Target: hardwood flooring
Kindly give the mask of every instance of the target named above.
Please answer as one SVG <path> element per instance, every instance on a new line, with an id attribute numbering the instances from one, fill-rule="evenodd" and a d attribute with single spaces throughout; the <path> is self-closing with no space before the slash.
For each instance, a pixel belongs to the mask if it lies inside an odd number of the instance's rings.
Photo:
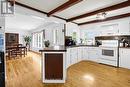
<path id="1" fill-rule="evenodd" d="M 65 84 L 43 84 L 41 80 L 41 70 L 40 72 L 41 66 L 41 56 L 32 52 L 29 52 L 27 57 L 17 59 L 7 60 L 6 65 L 7 63 L 6 68 L 7 75 L 6 82 L 6 87 L 130 87 L 130 70 L 121 68 L 116 68 L 100 64 L 95 63 L 93 62 L 87 61 L 83 61 L 71 66 L 68 70 L 67 73 L 67 80 Z"/>

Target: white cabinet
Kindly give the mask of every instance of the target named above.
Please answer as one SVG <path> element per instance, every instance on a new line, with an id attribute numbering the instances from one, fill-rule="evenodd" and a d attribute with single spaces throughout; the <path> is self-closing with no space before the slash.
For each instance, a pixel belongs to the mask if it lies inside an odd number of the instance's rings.
<path id="1" fill-rule="evenodd" d="M 78 54 L 78 59 L 77 60 L 78 62 L 82 61 L 83 53 L 83 47 L 77 47 L 78 52 L 77 56 Z"/>
<path id="2" fill-rule="evenodd" d="M 66 57 L 66 68 L 68 68 L 70 66 L 83 60 L 88 60 L 98 62 L 99 54 L 98 56 L 99 50 L 98 49 L 100 48 L 96 47 L 73 47 L 71 48 L 67 48 Z"/>
<path id="3" fill-rule="evenodd" d="M 126 68 L 130 69 L 130 49 L 122 48 L 120 48 L 120 52 L 119 63 L 120 67 Z"/>
<path id="4" fill-rule="evenodd" d="M 83 49 L 82 54 L 82 60 L 88 60 L 88 47 L 83 47 L 82 51 Z"/>
<path id="5" fill-rule="evenodd" d="M 119 23 L 119 34 L 122 35 L 130 35 L 130 19 L 128 20 L 129 19 L 122 21 Z"/>
<path id="6" fill-rule="evenodd" d="M 98 62 L 99 55 L 98 54 L 99 52 L 97 47 L 89 47 L 88 52 L 88 60 L 89 60 L 93 61 Z"/>
<path id="7" fill-rule="evenodd" d="M 78 59 L 78 54 L 77 56 L 78 51 L 77 53 L 77 47 L 73 47 L 75 48 L 70 48 L 70 56 L 71 62 L 70 60 L 71 65 L 77 63 Z"/>
<path id="8" fill-rule="evenodd" d="M 105 36 L 116 35 L 119 33 L 119 24 L 117 22 L 116 24 L 112 24 L 104 25 L 101 26 L 101 36 Z"/>

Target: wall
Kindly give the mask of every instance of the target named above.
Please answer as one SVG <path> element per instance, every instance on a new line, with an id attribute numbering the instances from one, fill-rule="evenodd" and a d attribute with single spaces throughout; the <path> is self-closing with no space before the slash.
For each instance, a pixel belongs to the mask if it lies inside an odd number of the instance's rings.
<path id="1" fill-rule="evenodd" d="M 80 35 L 80 27 L 76 24 L 69 22 L 67 23 L 66 24 L 66 36 L 72 36 L 73 32 L 76 32 L 77 34 L 77 43 L 79 43 Z"/>
<path id="2" fill-rule="evenodd" d="M 53 30 L 55 29 L 59 30 L 64 29 L 64 25 L 66 22 L 66 21 L 53 17 L 50 17 L 46 18 L 43 24 L 44 25 L 42 25 L 37 28 L 30 31 L 29 30 L 30 34 L 31 34 L 35 32 L 39 32 L 40 31 L 45 30 L 45 39 L 50 41 L 50 44 L 51 46 L 54 45 L 53 42 Z M 63 38 L 64 35 L 60 33 L 59 36 L 60 37 L 61 35 L 61 38 L 58 39 L 60 39 L 59 42 L 60 40 L 59 44 L 61 45 L 64 45 L 64 37 Z M 41 48 L 32 47 L 32 43 L 31 45 L 31 50 L 38 52 L 40 48 L 41 50 L 43 48 Z M 63 39 L 61 39 L 62 37 Z"/>
<path id="3" fill-rule="evenodd" d="M 18 33 L 19 35 L 19 43 L 25 45 L 24 38 L 24 36 L 28 36 L 29 34 L 29 32 L 27 31 L 15 29 L 7 28 L 5 29 L 5 33 Z"/>
<path id="4" fill-rule="evenodd" d="M 106 34 L 110 32 L 114 34 L 110 34 L 111 35 L 130 35 L 130 17 L 128 17 L 126 18 L 119 19 L 115 20 L 109 21 L 104 22 L 96 23 L 85 25 L 80 26 L 80 36 L 81 38 L 85 38 L 85 32 L 94 32 L 93 36 L 92 36 L 92 38 L 95 38 L 95 36 L 98 36 L 109 35 L 109 34 Z M 112 24 L 116 24 L 119 25 L 112 30 L 109 30 L 109 31 L 102 28 L 102 26 L 110 25 L 114 25 Z M 91 37 L 89 37 L 87 38 L 91 38 Z"/>

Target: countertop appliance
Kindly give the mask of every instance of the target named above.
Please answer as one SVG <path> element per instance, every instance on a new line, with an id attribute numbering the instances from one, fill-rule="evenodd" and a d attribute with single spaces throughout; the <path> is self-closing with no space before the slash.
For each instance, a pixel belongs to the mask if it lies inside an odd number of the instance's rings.
<path id="1" fill-rule="evenodd" d="M 76 45 L 76 43 L 73 39 L 72 41 L 72 37 L 69 36 L 65 38 L 65 46 L 69 46 Z"/>
<path id="2" fill-rule="evenodd" d="M 100 47 L 100 57 L 99 62 L 105 64 L 114 66 L 118 67 L 119 65 L 119 57 L 118 59 L 119 51 L 118 45 L 119 46 L 118 42 L 119 44 L 118 40 L 104 40 L 103 42 L 102 40 L 102 45 L 98 46 Z"/>

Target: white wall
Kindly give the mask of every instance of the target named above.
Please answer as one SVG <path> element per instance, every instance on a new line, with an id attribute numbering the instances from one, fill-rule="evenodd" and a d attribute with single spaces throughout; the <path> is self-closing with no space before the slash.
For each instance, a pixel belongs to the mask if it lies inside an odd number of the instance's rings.
<path id="1" fill-rule="evenodd" d="M 77 34 L 77 41 L 79 44 L 80 34 L 80 27 L 76 24 L 69 22 L 67 23 L 66 24 L 66 36 L 72 36 L 73 32 L 76 32 Z"/>
<path id="2" fill-rule="evenodd" d="M 130 17 L 126 17 L 128 18 L 124 18 L 110 21 L 103 22 L 90 24 L 80 26 L 80 37 L 83 38 L 84 38 L 84 33 L 87 32 L 95 32 L 95 35 L 93 36 L 101 36 L 108 32 L 110 32 L 104 29 L 104 30 L 100 27 L 107 25 L 117 24 L 119 26 L 115 27 L 117 28 L 110 31 L 114 33 L 113 35 L 125 35 L 123 34 L 127 35 L 125 34 L 130 35 L 130 30 L 129 32 L 130 28 Z"/>
<path id="3" fill-rule="evenodd" d="M 5 28 L 5 33 L 18 33 L 19 35 L 19 43 L 25 45 L 24 38 L 24 36 L 28 36 L 29 34 L 29 32 L 27 31 L 19 30 L 17 29 Z"/>
<path id="4" fill-rule="evenodd" d="M 60 29 L 58 30 L 64 29 L 64 25 L 66 22 L 67 21 L 63 20 L 53 17 L 49 17 L 47 18 L 46 18 L 43 24 L 44 25 L 42 25 L 35 29 L 29 31 L 30 35 L 31 34 L 35 32 L 38 32 L 44 30 L 45 30 L 45 39 L 50 41 L 50 44 L 51 46 L 54 45 L 53 42 L 53 30 L 56 29 Z M 40 48 L 41 50 L 41 48 L 32 47 L 32 46 L 31 44 L 31 50 L 38 52 Z M 59 44 L 62 45 L 64 45 L 64 39 L 65 38 L 61 39 Z M 59 34 L 59 38 L 60 36 L 64 36 L 65 35 Z"/>

